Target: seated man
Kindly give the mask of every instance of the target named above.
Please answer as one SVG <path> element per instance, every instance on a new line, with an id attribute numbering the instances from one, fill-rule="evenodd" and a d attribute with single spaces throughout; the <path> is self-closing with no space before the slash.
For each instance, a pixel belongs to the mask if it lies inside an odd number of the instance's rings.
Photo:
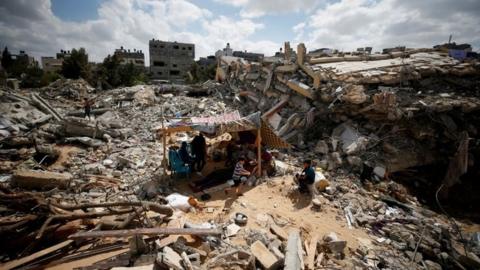
<path id="1" fill-rule="evenodd" d="M 295 175 L 294 180 L 299 187 L 299 191 L 302 193 L 308 193 L 309 191 L 309 185 L 310 185 L 314 184 L 315 180 L 315 172 L 313 168 L 311 166 L 311 161 L 306 159 L 303 163 L 304 168 L 301 174 L 299 174 Z"/>
<path id="2" fill-rule="evenodd" d="M 243 167 L 245 163 L 245 159 L 244 157 L 240 157 L 238 162 L 236 163 L 232 178 L 234 182 L 233 188 L 234 187 L 235 187 L 237 196 L 238 195 L 242 195 L 240 191 L 240 185 L 247 181 L 248 177 L 251 173 Z M 224 194 L 228 194 L 229 189 L 226 189 Z"/>

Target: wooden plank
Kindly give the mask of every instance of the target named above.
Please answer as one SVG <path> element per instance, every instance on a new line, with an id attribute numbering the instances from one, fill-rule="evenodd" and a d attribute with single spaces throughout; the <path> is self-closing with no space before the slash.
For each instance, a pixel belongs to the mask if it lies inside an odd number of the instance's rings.
<path id="1" fill-rule="evenodd" d="M 52 270 L 56 270 L 73 269 L 77 268 L 90 266 L 98 262 L 117 256 L 130 250 L 129 248 L 125 248 L 119 250 L 98 254 L 77 260 L 69 262 L 58 264 L 59 265 L 49 266 L 47 265 L 45 269 Z"/>
<path id="2" fill-rule="evenodd" d="M 313 94 L 309 86 L 297 81 L 292 80 L 288 80 L 290 81 L 287 81 L 287 86 L 291 89 L 300 94 L 310 99 L 313 99 Z"/>
<path id="3" fill-rule="evenodd" d="M 95 231 L 79 232 L 69 236 L 69 238 L 75 239 L 90 238 L 95 238 L 118 237 L 127 237 L 137 235 L 185 235 L 183 234 L 192 235 L 197 235 L 201 236 L 210 235 L 221 235 L 222 231 L 219 229 L 205 229 L 183 228 L 139 228 L 141 229 L 119 230 Z"/>
<path id="4" fill-rule="evenodd" d="M 317 234 L 313 236 L 309 244 L 306 248 L 307 248 L 307 253 L 306 268 L 311 270 L 315 269 L 315 257 L 317 248 L 317 244 L 319 239 L 319 234 L 318 236 Z"/>
<path id="5" fill-rule="evenodd" d="M 31 262 L 44 256 L 64 248 L 70 245 L 75 241 L 72 240 L 69 240 L 62 242 L 53 246 L 32 254 L 28 256 L 12 261 L 2 265 L 0 265 L 0 269 L 7 270 L 12 269 L 25 264 Z"/>
<path id="6" fill-rule="evenodd" d="M 284 96 L 282 99 L 269 110 L 262 115 L 262 119 L 267 119 L 267 118 L 280 110 L 287 104 L 289 100 L 289 96 Z"/>

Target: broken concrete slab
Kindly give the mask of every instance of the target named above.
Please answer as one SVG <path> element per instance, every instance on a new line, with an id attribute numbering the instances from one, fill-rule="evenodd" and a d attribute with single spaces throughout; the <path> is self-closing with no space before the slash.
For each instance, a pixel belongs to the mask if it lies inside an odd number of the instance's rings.
<path id="1" fill-rule="evenodd" d="M 168 268 L 176 270 L 183 270 L 184 268 L 181 263 L 182 261 L 182 257 L 170 247 L 167 246 L 163 248 L 163 252 L 158 254 L 157 261 L 159 263 L 167 266 Z"/>
<path id="2" fill-rule="evenodd" d="M 47 171 L 31 170 L 18 170 L 13 173 L 12 183 L 17 186 L 22 188 L 29 189 L 34 189 L 43 190 L 57 188 L 62 189 L 66 189 L 69 185 L 73 178 L 73 176 L 69 173 L 60 173 Z"/>
<path id="3" fill-rule="evenodd" d="M 252 253 L 262 266 L 263 268 L 268 270 L 275 269 L 279 266 L 280 266 L 281 260 L 278 258 L 271 252 L 269 250 L 261 241 L 257 240 L 250 247 L 250 249 Z"/>
<path id="4" fill-rule="evenodd" d="M 285 270 L 296 270 L 303 269 L 304 265 L 303 258 L 303 252 L 302 243 L 299 230 L 295 228 L 295 230 L 290 231 L 287 243 L 285 258 L 284 267 Z"/>

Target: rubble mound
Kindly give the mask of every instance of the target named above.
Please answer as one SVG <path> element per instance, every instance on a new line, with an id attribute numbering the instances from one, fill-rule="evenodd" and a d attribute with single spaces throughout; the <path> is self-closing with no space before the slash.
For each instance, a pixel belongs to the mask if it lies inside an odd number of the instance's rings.
<path id="1" fill-rule="evenodd" d="M 82 78 L 78 79 L 62 79 L 64 78 L 56 80 L 47 86 L 42 88 L 41 91 L 46 93 L 51 96 L 56 96 L 60 95 L 66 98 L 74 99 L 75 100 L 79 100 L 86 95 L 94 90 L 94 88 L 90 86 L 90 84 Z"/>

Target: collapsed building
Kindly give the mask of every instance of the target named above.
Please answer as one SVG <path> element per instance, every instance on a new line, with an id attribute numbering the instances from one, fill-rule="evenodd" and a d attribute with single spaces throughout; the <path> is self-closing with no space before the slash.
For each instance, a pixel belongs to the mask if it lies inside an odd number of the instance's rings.
<path id="1" fill-rule="evenodd" d="M 0 248 L 0 269 L 341 269 L 479 269 L 480 245 L 478 227 L 478 197 L 478 150 L 479 66 L 477 61 L 458 61 L 441 52 L 430 49 L 395 49 L 383 54 L 344 54 L 327 49 L 308 54 L 304 44 L 299 44 L 295 54 L 286 42 L 283 53 L 256 63 L 229 55 L 220 57 L 217 73 L 218 82 L 210 81 L 196 85 L 139 85 L 95 93 L 94 119 L 84 119 L 81 101 L 96 91 L 83 80 L 59 80 L 41 89 L 1 90 L 0 95 L 0 234 L 3 244 Z M 167 147 L 189 140 L 195 134 L 183 132 L 159 139 L 156 131 L 163 130 L 166 122 L 196 118 L 216 119 L 237 110 L 244 116 L 260 111 L 261 121 L 283 142 L 288 142 L 291 148 L 272 152 L 278 172 L 275 177 L 263 178 L 240 197 L 225 197 L 221 186 L 198 192 L 183 187 L 192 179 L 174 179 L 164 154 Z M 299 195 L 292 180 L 294 173 L 301 170 L 298 161 L 312 158 L 320 176 L 311 197 Z M 220 145 L 224 142 L 222 136 L 207 140 L 212 145 Z M 211 152 L 212 159 L 222 153 Z"/>
<path id="2" fill-rule="evenodd" d="M 345 167 L 363 170 L 370 168 L 381 176 L 404 181 L 431 201 L 437 187 L 442 186 L 442 195 L 447 196 L 449 192 L 465 194 L 460 198 L 450 195 L 451 199 L 472 210 L 480 202 L 474 191 L 478 186 L 476 179 L 480 173 L 479 166 L 475 165 L 479 157 L 477 124 L 480 106 L 478 62 L 462 62 L 449 57 L 447 53 L 432 49 L 404 49 L 382 54 L 351 55 L 338 53 L 330 55 L 307 55 L 305 46 L 301 43 L 297 48 L 296 60 L 286 53 L 283 60 L 271 63 L 257 63 L 224 57 L 216 76 L 221 80 L 227 80 L 237 91 L 244 101 L 242 105 L 246 111 L 254 109 L 262 110 L 264 118 L 275 128 L 278 134 L 301 149 L 308 149 L 307 154 L 323 168 L 329 170 Z"/>

